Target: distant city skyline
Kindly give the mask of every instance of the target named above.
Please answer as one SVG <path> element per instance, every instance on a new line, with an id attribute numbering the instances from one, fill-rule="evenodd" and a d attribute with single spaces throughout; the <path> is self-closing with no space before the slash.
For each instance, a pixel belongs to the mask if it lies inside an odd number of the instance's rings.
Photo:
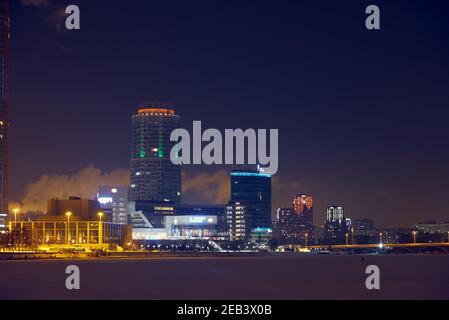
<path id="1" fill-rule="evenodd" d="M 273 302 L 285 299 L 443 299 L 449 297 L 449 207 L 446 200 L 449 189 L 449 2 L 445 0 L 378 0 L 373 4 L 357 0 L 334 1 L 148 0 L 117 1 L 103 0 L 0 0 L 0 266 L 0 299 L 164 299 L 172 301 L 165 310 L 171 315 L 200 317 L 257 315 L 264 318 L 280 312 Z M 254 303 L 234 304 L 240 299 L 252 299 Z M 216 301 L 230 300 L 218 308 Z"/>
<path id="2" fill-rule="evenodd" d="M 129 167 L 130 118 L 139 102 L 148 98 L 174 101 L 183 117 L 182 127 L 198 119 L 209 128 L 280 128 L 279 174 L 273 178 L 273 209 L 289 206 L 294 195 L 302 192 L 314 195 L 314 224 L 323 224 L 327 205 L 337 203 L 345 207 L 345 213 L 353 219 L 371 218 L 379 226 L 404 226 L 427 220 L 449 221 L 445 197 L 449 189 L 447 109 L 449 77 L 448 48 L 447 2 L 437 2 L 432 8 L 419 1 L 397 2 L 379 1 L 385 27 L 378 33 L 367 33 L 364 27 L 364 6 L 355 1 L 344 5 L 321 1 L 311 4 L 285 2 L 281 7 L 262 0 L 254 7 L 248 3 L 230 1 L 225 4 L 201 3 L 196 9 L 180 1 L 152 4 L 147 1 L 137 0 L 127 7 L 112 5 L 106 16 L 102 10 L 106 1 L 79 1 L 83 14 L 83 28 L 76 32 L 61 31 L 51 21 L 53 7 L 25 7 L 17 0 L 12 5 L 13 93 L 11 151 L 12 157 L 11 198 L 16 201 L 41 196 L 40 191 L 25 190 L 31 181 L 39 181 L 40 186 L 54 186 L 54 192 L 60 191 L 64 175 L 76 177 L 79 170 L 93 163 L 106 172 Z M 221 200 L 227 183 L 222 172 L 233 169 L 197 167 L 186 170 L 185 174 L 204 194 L 195 194 L 191 183 L 186 199 L 190 202 Z M 396 23 L 396 16 L 414 22 L 417 12 L 426 25 Z M 388 55 L 382 50 L 388 44 Z M 172 19 L 175 14 L 183 19 Z"/>

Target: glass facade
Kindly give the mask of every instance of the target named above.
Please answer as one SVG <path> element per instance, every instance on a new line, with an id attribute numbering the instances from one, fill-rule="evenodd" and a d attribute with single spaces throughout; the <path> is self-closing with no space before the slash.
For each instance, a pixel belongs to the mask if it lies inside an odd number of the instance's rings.
<path id="1" fill-rule="evenodd" d="M 9 72 L 10 36 L 10 25 L 9 0 L 0 0 L 0 231 L 6 230 L 7 226 L 8 202 L 8 134 L 9 121 L 8 117 L 9 97 Z"/>
<path id="2" fill-rule="evenodd" d="M 169 216 L 165 218 L 166 222 L 166 227 L 168 236 L 175 239 L 193 239 L 216 240 L 224 238 L 224 234 L 221 233 L 221 228 L 219 224 L 219 217 L 211 215 L 206 216 Z"/>
<path id="3" fill-rule="evenodd" d="M 60 221 L 39 221 L 37 222 L 10 222 L 9 225 L 11 236 L 11 241 L 13 245 L 29 246 L 44 245 L 112 245 L 110 244 L 122 245 L 124 238 L 122 231 L 123 225 L 114 223 L 94 221 L 74 221 L 69 223 Z"/>
<path id="4" fill-rule="evenodd" d="M 130 168 L 131 176 L 130 201 L 146 201 L 180 203 L 181 199 L 181 166 L 177 166 L 172 163 L 170 159 L 171 148 L 176 144 L 170 141 L 170 136 L 173 130 L 179 128 L 179 116 L 175 114 L 172 104 L 161 102 L 150 102 L 141 104 L 137 115 L 133 115 L 132 122 L 131 145 L 131 159 Z"/>
<path id="5" fill-rule="evenodd" d="M 259 173 L 255 171 L 233 171 L 231 174 L 231 201 L 234 203 L 238 202 L 246 206 L 245 219 L 246 238 L 250 238 L 252 229 L 261 228 L 272 228 L 271 207 L 271 176 L 266 174 Z"/>

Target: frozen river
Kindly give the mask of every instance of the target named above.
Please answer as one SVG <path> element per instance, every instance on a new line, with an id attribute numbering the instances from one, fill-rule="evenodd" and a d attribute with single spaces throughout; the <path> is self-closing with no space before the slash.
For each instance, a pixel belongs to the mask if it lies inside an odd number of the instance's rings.
<path id="1" fill-rule="evenodd" d="M 390 255 L 356 256 L 280 255 L 260 257 L 222 257 L 133 259 L 62 261 L 8 261 L 0 262 L 0 299 L 174 299 L 178 300 L 201 299 L 236 299 L 240 300 L 279 299 L 449 299 L 449 255 Z M 68 291 L 65 286 L 66 275 L 65 270 L 68 265 L 77 265 L 80 269 L 81 291 Z M 377 265 L 380 269 L 381 291 L 368 291 L 365 287 L 366 276 L 365 271 L 368 265 Z"/>

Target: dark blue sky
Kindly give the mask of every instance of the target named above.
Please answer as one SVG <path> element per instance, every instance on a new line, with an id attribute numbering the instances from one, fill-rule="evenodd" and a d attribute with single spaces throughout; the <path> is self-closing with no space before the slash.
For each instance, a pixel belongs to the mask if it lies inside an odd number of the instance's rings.
<path id="1" fill-rule="evenodd" d="M 140 101 L 150 98 L 168 99 L 176 103 L 185 127 L 190 128 L 193 120 L 202 120 L 205 127 L 228 128 L 280 128 L 280 168 L 273 206 L 289 206 L 294 193 L 305 192 L 314 195 L 316 223 L 322 222 L 326 204 L 345 205 L 347 215 L 355 218 L 370 217 L 380 225 L 407 225 L 426 219 L 449 220 L 449 210 L 446 199 L 449 191 L 449 2 L 444 0 L 416 1 L 300 1 L 226 0 L 196 1 L 150 0 L 108 1 L 104 0 L 60 1 L 53 0 L 51 6 L 25 7 L 15 0 L 13 10 L 12 197 L 19 201 L 26 185 L 44 174 L 72 174 L 91 163 L 105 170 L 128 167 L 130 118 Z M 61 31 L 57 13 L 58 5 L 79 4 L 81 11 L 81 31 Z M 380 5 L 382 31 L 365 30 L 365 7 L 370 4 Z M 190 174 L 224 168 L 187 168 Z"/>

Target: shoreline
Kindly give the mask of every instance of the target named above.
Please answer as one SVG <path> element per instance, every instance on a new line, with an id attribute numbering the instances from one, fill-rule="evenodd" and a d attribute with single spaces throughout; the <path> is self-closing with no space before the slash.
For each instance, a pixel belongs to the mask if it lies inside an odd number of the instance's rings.
<path id="1" fill-rule="evenodd" d="M 299 253 L 294 253 L 290 252 L 286 253 L 264 252 L 235 252 L 231 253 L 185 252 L 172 253 L 170 252 L 148 253 L 113 253 L 101 255 L 89 254 L 81 253 L 83 254 L 31 253 L 0 253 L 0 262 L 9 261 L 53 261 L 76 260 L 106 261 L 107 260 L 136 260 L 172 258 L 249 258 L 272 257 L 294 257 L 333 256 L 331 257 L 340 256 L 354 257 L 357 256 L 430 256 L 449 256 L 446 254 L 434 254 L 414 253 L 400 254 L 402 253 L 390 254 L 380 254 L 332 253 L 325 255 L 321 254 Z"/>

